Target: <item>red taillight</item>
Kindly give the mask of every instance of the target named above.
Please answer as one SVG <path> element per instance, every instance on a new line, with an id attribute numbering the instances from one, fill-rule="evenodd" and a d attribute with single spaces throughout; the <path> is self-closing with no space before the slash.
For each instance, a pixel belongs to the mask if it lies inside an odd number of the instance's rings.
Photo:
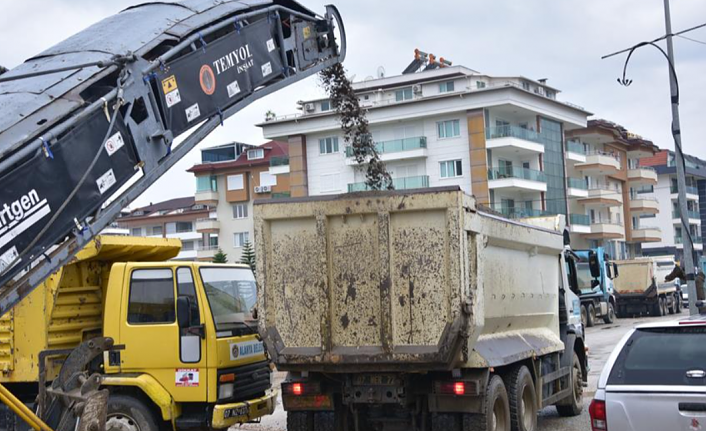
<path id="1" fill-rule="evenodd" d="M 286 382 L 282 384 L 282 391 L 284 395 L 303 396 L 316 395 L 321 394 L 321 384 L 318 382 Z"/>
<path id="2" fill-rule="evenodd" d="M 607 431 L 607 425 L 606 408 L 605 401 L 593 399 L 591 403 L 589 408 L 589 412 L 591 419 L 591 425 L 593 431 Z"/>
<path id="3" fill-rule="evenodd" d="M 442 395 L 465 396 L 471 396 L 478 395 L 478 383 L 475 381 L 439 381 L 435 382 L 434 393 Z"/>
<path id="4" fill-rule="evenodd" d="M 291 389 L 292 387 L 292 393 L 295 395 L 300 395 L 303 393 L 303 389 L 301 383 L 293 383 Z"/>
<path id="5" fill-rule="evenodd" d="M 457 395 L 464 395 L 465 393 L 465 383 L 463 382 L 455 382 L 453 388 L 454 394 Z"/>

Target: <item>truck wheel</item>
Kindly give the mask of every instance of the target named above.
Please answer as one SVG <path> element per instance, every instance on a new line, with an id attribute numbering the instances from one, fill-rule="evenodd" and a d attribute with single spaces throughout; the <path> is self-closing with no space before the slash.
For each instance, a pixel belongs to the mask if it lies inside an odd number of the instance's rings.
<path id="1" fill-rule="evenodd" d="M 570 396 L 561 402 L 563 403 L 555 406 L 559 415 L 564 417 L 577 416 L 581 414 L 583 410 L 583 374 L 579 357 L 577 353 L 573 351 L 572 369 L 569 375 L 569 386 L 573 389 Z"/>
<path id="2" fill-rule="evenodd" d="M 674 301 L 674 297 L 672 294 L 671 299 L 671 304 L 668 304 L 669 301 L 668 300 L 669 297 L 665 299 L 665 303 L 667 304 L 668 313 L 671 315 L 675 314 L 676 312 L 676 301 Z"/>
<path id="3" fill-rule="evenodd" d="M 663 298 L 657 298 L 656 302 L 653 306 L 653 310 L 652 315 L 658 317 L 663 316 L 662 299 Z"/>
<path id="4" fill-rule="evenodd" d="M 603 319 L 606 324 L 610 324 L 614 322 L 615 318 L 615 312 L 614 307 L 612 302 L 608 302 L 608 308 L 607 313 L 603 318 Z"/>
<path id="5" fill-rule="evenodd" d="M 596 316 L 595 309 L 593 305 L 594 304 L 588 304 L 587 309 L 587 317 L 586 326 L 589 327 L 593 327 L 595 324 Z"/>
<path id="6" fill-rule="evenodd" d="M 314 430 L 319 431 L 337 431 L 336 420 L 336 416 L 334 412 L 315 412 L 314 415 Z"/>
<path id="7" fill-rule="evenodd" d="M 588 314 L 585 305 L 581 305 L 581 321 L 583 326 L 586 327 L 587 327 L 588 323 Z"/>
<path id="8" fill-rule="evenodd" d="M 676 293 L 675 294 L 675 303 L 676 313 L 679 314 L 682 312 L 682 308 L 681 297 L 679 292 L 678 292 Z"/>
<path id="9" fill-rule="evenodd" d="M 294 412 L 287 412 L 287 431 L 314 431 L 314 416 L 312 412 L 300 411 Z"/>
<path id="10" fill-rule="evenodd" d="M 108 401 L 107 412 L 106 431 L 158 431 L 159 429 L 153 413 L 150 408 L 141 401 L 133 397 L 121 395 L 111 395 Z"/>
<path id="11" fill-rule="evenodd" d="M 431 419 L 431 427 L 432 431 L 459 431 L 461 423 L 460 422 L 460 415 L 451 413 L 433 413 Z"/>
<path id="12" fill-rule="evenodd" d="M 623 306 L 618 306 L 617 311 L 617 317 L 621 319 L 627 317 L 627 313 L 625 307 Z"/>
<path id="13" fill-rule="evenodd" d="M 497 375 L 493 375 L 490 380 L 486 391 L 484 403 L 483 403 L 485 411 L 480 414 L 467 414 L 463 415 L 463 431 L 484 431 L 488 430 L 499 431 L 511 431 L 510 413 L 508 395 L 502 378 Z"/>
<path id="14" fill-rule="evenodd" d="M 537 428 L 537 414 L 538 406 L 534 383 L 532 377 L 528 368 L 525 365 L 514 368 L 511 372 L 505 376 L 505 382 L 508 392 L 510 411 L 511 427 L 513 431 L 535 431 Z"/>

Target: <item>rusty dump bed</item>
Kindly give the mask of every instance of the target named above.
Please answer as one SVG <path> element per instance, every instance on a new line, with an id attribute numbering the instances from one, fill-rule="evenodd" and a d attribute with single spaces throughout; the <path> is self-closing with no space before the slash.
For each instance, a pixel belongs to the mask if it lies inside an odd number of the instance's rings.
<path id="1" fill-rule="evenodd" d="M 558 289 L 563 280 L 561 266 L 562 236 L 557 233 L 477 212 L 474 199 L 454 187 L 410 192 L 364 192 L 331 197 L 291 199 L 258 203 L 255 207 L 256 251 L 258 267 L 260 332 L 275 363 L 281 370 L 320 370 L 342 372 L 365 369 L 419 371 L 434 369 L 496 366 L 563 349 L 558 333 Z"/>

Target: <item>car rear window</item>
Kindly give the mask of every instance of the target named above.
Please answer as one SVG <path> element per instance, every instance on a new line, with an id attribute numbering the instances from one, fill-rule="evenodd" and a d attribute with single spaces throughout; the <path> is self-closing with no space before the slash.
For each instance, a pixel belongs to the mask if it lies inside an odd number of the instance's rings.
<path id="1" fill-rule="evenodd" d="M 706 370 L 706 328 L 684 326 L 674 328 L 642 329 L 636 330 L 621 351 L 610 373 L 607 385 L 706 385 L 706 378 L 687 378 L 687 372 L 693 370 Z"/>

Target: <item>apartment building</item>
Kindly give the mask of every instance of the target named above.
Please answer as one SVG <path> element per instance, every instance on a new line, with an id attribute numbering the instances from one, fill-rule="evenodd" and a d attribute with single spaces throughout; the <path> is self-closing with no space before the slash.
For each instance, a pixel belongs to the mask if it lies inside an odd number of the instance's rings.
<path id="1" fill-rule="evenodd" d="M 287 143 L 273 141 L 260 146 L 254 146 L 241 143 L 233 143 L 201 150 L 202 162 L 187 170 L 196 176 L 196 188 L 195 203 L 209 207 L 208 213 L 196 221 L 196 231 L 203 236 L 202 245 L 197 251 L 197 259 L 202 260 L 211 260 L 219 248 L 226 254 L 229 262 L 239 262 L 244 244 L 253 241 L 253 203 L 255 199 L 289 196 L 289 163 Z"/>
<path id="2" fill-rule="evenodd" d="M 640 165 L 656 170 L 659 179 L 654 187 L 641 190 L 644 195 L 659 201 L 661 210 L 658 214 L 651 216 L 643 216 L 643 220 L 648 220 L 652 224 L 659 227 L 663 233 L 661 241 L 643 245 L 643 255 L 655 255 L 674 254 L 677 260 L 683 259 L 683 240 L 684 234 L 678 202 L 675 156 L 674 152 L 667 150 L 662 150 L 650 158 L 642 159 Z M 702 208 L 699 201 L 706 200 L 706 161 L 685 154 L 686 193 L 689 230 L 694 244 L 694 252 L 698 262 L 703 253 L 703 230 L 706 225 L 706 208 Z"/>
<path id="3" fill-rule="evenodd" d="M 510 217 L 522 217 L 547 214 L 567 214 L 564 150 L 564 132 L 586 127 L 589 113 L 582 108 L 557 99 L 558 90 L 548 85 L 546 80 L 533 80 L 518 76 L 510 77 L 489 76 L 461 66 L 455 66 L 358 82 L 353 85 L 362 106 L 366 109 L 372 137 L 393 178 L 395 189 L 404 189 L 443 186 L 457 186 L 476 196 L 479 204 L 488 206 Z M 365 171 L 356 162 L 343 140 L 340 125 L 328 98 L 301 102 L 301 114 L 270 119 L 260 125 L 266 138 L 289 142 L 291 196 L 323 195 L 365 190 Z"/>
<path id="4" fill-rule="evenodd" d="M 119 228 L 127 230 L 131 236 L 177 238 L 182 241 L 182 250 L 174 260 L 197 260 L 197 251 L 202 245 L 202 235 L 196 231 L 196 224 L 197 220 L 208 216 L 209 210 L 206 205 L 195 203 L 194 197 L 183 197 L 160 202 L 136 209 L 118 218 L 117 223 Z"/>
<path id="5" fill-rule="evenodd" d="M 621 126 L 609 121 L 598 119 L 589 121 L 586 128 L 567 131 L 566 158 L 569 208 L 570 214 L 572 245 L 577 248 L 595 247 L 602 246 L 615 258 L 641 256 L 643 245 L 662 241 L 662 230 L 651 221 L 661 210 L 655 197 L 642 192 L 652 189 L 658 183 L 657 172 L 651 167 L 640 165 L 639 161 L 654 155 L 659 150 L 652 142 L 629 132 Z"/>

